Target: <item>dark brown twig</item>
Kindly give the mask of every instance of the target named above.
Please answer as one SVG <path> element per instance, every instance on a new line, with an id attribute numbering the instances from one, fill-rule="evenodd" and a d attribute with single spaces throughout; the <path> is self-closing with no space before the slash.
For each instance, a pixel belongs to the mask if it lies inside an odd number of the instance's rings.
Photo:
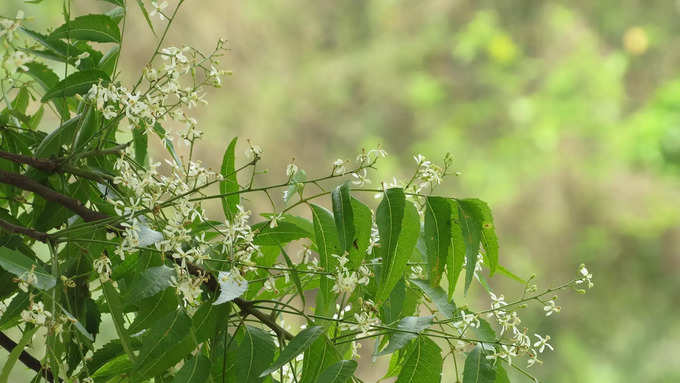
<path id="1" fill-rule="evenodd" d="M 38 373 L 50 382 L 54 382 L 54 378 L 51 371 L 48 367 L 43 367 L 41 362 L 27 352 L 23 350 L 19 356 L 19 360 L 25 365 L 34 371 Z M 0 344 L 6 351 L 11 352 L 18 344 L 2 332 L 0 332 Z M 61 383 L 61 378 L 57 380 Z"/>
<path id="2" fill-rule="evenodd" d="M 57 203 L 67 208 L 77 214 L 87 222 L 95 221 L 108 218 L 108 215 L 87 208 L 81 201 L 57 192 L 50 188 L 30 178 L 20 174 L 0 170 L 0 183 L 8 184 L 34 193 L 49 201 Z"/>
<path id="3" fill-rule="evenodd" d="M 36 230 L 13 224 L 0 218 L 0 228 L 11 233 L 16 233 L 25 235 L 41 242 L 47 243 L 49 239 L 49 234 L 42 232 Z"/>

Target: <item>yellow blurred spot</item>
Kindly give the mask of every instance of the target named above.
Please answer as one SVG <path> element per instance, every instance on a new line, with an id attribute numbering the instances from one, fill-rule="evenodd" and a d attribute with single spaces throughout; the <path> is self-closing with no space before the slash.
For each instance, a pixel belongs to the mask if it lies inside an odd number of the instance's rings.
<path id="1" fill-rule="evenodd" d="M 641 55 L 645 53 L 648 48 L 649 42 L 647 34 L 641 27 L 630 27 L 625 33 L 623 39 L 624 48 L 631 54 L 636 55 Z"/>
<path id="2" fill-rule="evenodd" d="M 511 62 L 517 57 L 517 47 L 510 37 L 506 34 L 496 34 L 489 42 L 487 46 L 487 54 L 495 61 L 502 64 L 506 64 Z"/>

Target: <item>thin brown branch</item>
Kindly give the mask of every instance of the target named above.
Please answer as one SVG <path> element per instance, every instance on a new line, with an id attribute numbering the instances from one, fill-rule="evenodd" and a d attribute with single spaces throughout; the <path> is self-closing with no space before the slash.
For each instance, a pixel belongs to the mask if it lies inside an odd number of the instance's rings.
<path id="1" fill-rule="evenodd" d="M 272 330 L 281 338 L 289 340 L 293 338 L 292 334 L 280 326 L 269 316 L 253 307 L 253 303 L 241 298 L 236 298 L 233 302 L 238 306 L 242 313 L 247 315 L 251 315 L 255 317 Z M 203 276 L 206 278 L 205 283 L 209 290 L 217 293 L 219 286 L 218 282 L 212 274 L 206 272 L 201 268 L 188 262 L 187 267 L 192 275 L 199 276 Z M 175 259 L 177 263 L 182 261 Z"/>
<path id="2" fill-rule="evenodd" d="M 40 361 L 24 350 L 20 353 L 19 359 L 22 363 L 32 370 L 38 373 L 45 378 L 48 382 L 54 382 L 54 378 L 51 370 L 47 367 L 42 365 Z M 2 332 L 0 332 L 0 344 L 3 348 L 9 352 L 11 352 L 18 344 Z M 61 379 L 58 380 L 61 382 Z"/>
<path id="3" fill-rule="evenodd" d="M 57 192 L 50 188 L 30 178 L 20 174 L 0 170 L 0 183 L 5 183 L 36 194 L 49 201 L 54 202 L 63 206 L 74 212 L 87 222 L 95 221 L 108 218 L 108 215 L 87 208 L 81 201 Z"/>
<path id="4" fill-rule="evenodd" d="M 0 218 L 0 228 L 11 233 L 16 233 L 25 235 L 41 242 L 47 243 L 49 239 L 49 235 L 46 233 L 32 229 L 17 225 L 11 223 Z"/>
<path id="5" fill-rule="evenodd" d="M 57 171 L 61 164 L 59 160 L 39 158 L 32 157 L 14 153 L 2 151 L 0 151 L 0 158 L 6 159 L 13 162 L 18 163 L 29 165 L 37 169 L 50 173 Z"/>

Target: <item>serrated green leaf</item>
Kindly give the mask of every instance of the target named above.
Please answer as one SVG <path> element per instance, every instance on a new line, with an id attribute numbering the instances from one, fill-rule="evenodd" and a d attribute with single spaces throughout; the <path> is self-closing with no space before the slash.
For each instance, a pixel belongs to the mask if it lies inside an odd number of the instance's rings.
<path id="1" fill-rule="evenodd" d="M 193 350 L 196 345 L 191 335 L 192 320 L 181 310 L 177 310 L 160 319 L 143 337 L 142 344 L 143 344 L 133 370 L 140 379 L 145 379 L 151 377 L 156 376 L 177 363 Z"/>
<path id="2" fill-rule="evenodd" d="M 275 346 L 271 336 L 266 332 L 258 328 L 249 326 L 244 326 L 243 337 L 236 352 L 235 361 L 235 377 L 237 382 L 242 383 L 253 383 L 262 382 L 263 378 L 259 376 L 272 362 L 275 352 Z"/>
<path id="3" fill-rule="evenodd" d="M 108 42 L 120 43 L 120 31 L 116 22 L 108 16 L 99 14 L 91 14 L 89 15 L 79 16 L 55 29 L 50 35 L 51 38 L 58 39 L 70 39 L 107 43 Z"/>
<path id="4" fill-rule="evenodd" d="M 376 212 L 376 221 L 380 234 L 380 246 L 378 254 L 382 257 L 382 276 L 376 299 L 378 303 L 384 302 L 398 281 L 403 277 L 407 264 L 413 253 L 420 231 L 420 220 L 415 206 L 410 202 L 406 200 L 402 189 L 394 188 L 386 191 L 383 199 Z"/>
<path id="5" fill-rule="evenodd" d="M 259 377 L 265 377 L 275 371 L 282 367 L 308 348 L 319 336 L 325 332 L 325 327 L 319 326 L 314 326 L 305 329 L 295 336 L 281 352 L 275 362 L 268 368 L 259 375 Z"/>
<path id="6" fill-rule="evenodd" d="M 135 304 L 145 298 L 153 296 L 171 286 L 172 284 L 172 279 L 175 275 L 175 269 L 164 265 L 156 267 L 152 267 L 142 272 L 138 277 L 131 285 L 124 299 L 126 304 Z"/>
<path id="7" fill-rule="evenodd" d="M 433 318 L 432 316 L 422 317 L 409 316 L 401 319 L 397 326 L 397 330 L 390 337 L 389 343 L 386 348 L 376 354 L 378 356 L 392 353 L 404 347 L 432 324 Z"/>
<path id="8" fill-rule="evenodd" d="M 207 379 L 210 373 L 210 360 L 206 357 L 200 354 L 198 354 L 186 360 L 185 361 L 182 367 L 175 376 L 171 383 L 204 383 Z"/>
<path id="9" fill-rule="evenodd" d="M 136 315 L 134 320 L 128 329 L 130 334 L 135 334 L 145 329 L 150 327 L 160 318 L 175 310 L 178 305 L 177 295 L 174 289 L 170 288 L 167 288 L 160 293 L 142 300 L 138 303 L 140 308 Z"/>
<path id="10" fill-rule="evenodd" d="M 463 203 L 460 199 L 458 202 L 458 217 L 459 221 L 456 223 L 460 226 L 466 249 L 465 254 L 466 266 L 465 291 L 466 293 L 473 279 L 475 267 L 476 266 L 479 252 L 481 237 L 481 222 L 475 218 L 475 209 L 468 204 Z"/>
<path id="11" fill-rule="evenodd" d="M 459 277 L 463 267 L 466 253 L 466 245 L 461 225 L 460 216 L 460 211 L 458 204 L 455 200 L 449 200 L 451 216 L 451 229 L 450 244 L 447 257 L 447 266 L 448 294 L 449 298 L 452 298 Z"/>
<path id="12" fill-rule="evenodd" d="M 83 94 L 88 92 L 92 86 L 100 82 L 105 83 L 110 82 L 109 77 L 105 72 L 98 70 L 86 70 L 73 73 L 58 83 L 43 96 L 42 103 L 57 97 L 69 97 L 78 94 Z"/>
<path id="13" fill-rule="evenodd" d="M 353 196 L 351 199 L 351 205 L 353 213 L 354 226 L 355 230 L 355 238 L 351 248 L 349 256 L 350 260 L 349 266 L 352 270 L 358 268 L 362 263 L 367 254 L 366 253 L 370 239 L 372 224 L 372 211 L 364 204 Z"/>
<path id="14" fill-rule="evenodd" d="M 429 276 L 429 280 L 433 286 L 438 286 L 441 279 L 449 252 L 449 247 L 451 244 L 451 207 L 448 199 L 440 197 L 427 197 L 426 202 L 424 229 L 425 240 L 427 256 L 427 268 Z"/>
<path id="15" fill-rule="evenodd" d="M 95 381 L 99 381 L 110 378 L 110 377 L 121 376 L 128 373 L 132 369 L 133 365 L 129 358 L 128 354 L 122 354 L 108 361 L 93 373 L 92 377 Z"/>
<path id="16" fill-rule="evenodd" d="M 441 350 L 433 341 L 426 337 L 420 336 L 411 346 L 407 354 L 407 358 L 395 383 L 436 383 L 441 381 L 442 364 Z"/>
<path id="17" fill-rule="evenodd" d="M 485 353 L 481 345 L 477 344 L 471 352 L 467 355 L 463 374 L 463 383 L 495 383 L 496 374 L 495 370 L 490 360 L 486 359 Z"/>
<path id="18" fill-rule="evenodd" d="M 221 198 L 222 205 L 225 216 L 228 220 L 232 220 L 234 216 L 238 211 L 237 207 L 240 202 L 240 195 L 236 193 L 239 191 L 239 186 L 235 169 L 235 149 L 237 141 L 237 138 L 233 138 L 224 153 L 221 168 L 221 174 L 223 178 L 219 185 L 220 190 L 220 194 L 230 194 Z"/>
<path id="19" fill-rule="evenodd" d="M 335 188 L 331 194 L 333 213 L 336 227 L 338 235 L 338 239 L 341 246 L 342 253 L 349 253 L 352 249 L 355 233 L 354 221 L 348 182 L 345 183 Z"/>
<path id="20" fill-rule="evenodd" d="M 491 277 L 495 273 L 498 263 L 498 252 L 499 248 L 497 236 L 495 232 L 495 227 L 491 210 L 486 202 L 476 199 L 465 199 L 458 201 L 465 213 L 474 220 L 481 230 L 480 239 L 482 245 L 485 251 L 484 253 L 485 261 L 489 268 Z"/>
<path id="21" fill-rule="evenodd" d="M 317 383 L 345 383 L 354 373 L 358 365 L 356 361 L 350 360 L 343 360 L 334 364 L 326 369 L 321 375 L 317 381 Z"/>
<path id="22" fill-rule="evenodd" d="M 449 319 L 453 318 L 456 308 L 455 303 L 451 300 L 449 300 L 447 294 L 441 287 L 437 286 L 433 287 L 429 281 L 416 279 L 411 279 L 410 281 L 420 288 L 426 296 L 428 296 L 435 304 L 440 313 Z"/>
<path id="23" fill-rule="evenodd" d="M 317 205 L 311 204 L 316 243 L 319 256 L 319 264 L 324 271 L 334 273 L 337 265 L 337 259 L 332 256 L 341 254 L 341 246 L 338 239 L 335 223 L 332 213 L 326 209 Z M 330 315 L 334 309 L 335 302 L 334 295 L 331 290 L 332 282 L 327 276 L 323 275 L 320 278 L 320 292 L 317 296 L 317 306 L 316 308 L 318 315 Z"/>
<path id="24" fill-rule="evenodd" d="M 35 276 L 35 280 L 31 281 L 31 285 L 42 290 L 48 290 L 52 288 L 56 285 L 56 279 L 51 275 L 43 270 L 41 266 L 36 261 L 29 258 L 18 251 L 4 247 L 0 247 L 0 267 L 13 274 L 19 277 L 26 277 L 32 270 Z"/>
<path id="25" fill-rule="evenodd" d="M 342 358 L 337 348 L 329 338 L 324 334 L 313 342 L 309 349 L 305 351 L 305 356 L 303 359 L 303 364 L 302 377 L 299 383 L 315 383 L 324 370 L 342 359 Z"/>

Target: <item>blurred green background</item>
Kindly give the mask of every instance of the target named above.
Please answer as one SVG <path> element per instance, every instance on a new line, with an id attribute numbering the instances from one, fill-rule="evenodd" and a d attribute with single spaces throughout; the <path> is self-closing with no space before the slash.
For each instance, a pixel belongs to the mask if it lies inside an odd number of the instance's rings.
<path id="1" fill-rule="evenodd" d="M 545 365 L 531 370 L 544 382 L 680 382 L 680 22 L 680 3 L 673 1 L 607 0 L 421 1 L 256 1 L 188 0 L 169 36 L 169 43 L 210 49 L 218 37 L 227 38 L 230 51 L 223 59 L 223 67 L 234 72 L 220 89 L 211 92 L 197 116 L 206 135 L 198 157 L 216 169 L 227 141 L 235 135 L 262 145 L 269 174 L 262 179 L 280 180 L 291 157 L 310 174 L 326 174 L 335 158 L 353 158 L 362 147 L 371 148 L 380 143 L 391 155 L 375 180 L 411 175 L 414 152 L 435 158 L 451 151 L 462 174 L 442 187 L 439 192 L 462 197 L 477 196 L 489 202 L 494 209 L 503 265 L 522 276 L 536 273 L 540 289 L 574 277 L 579 263 L 588 264 L 597 286 L 585 296 L 562 292 L 559 301 L 564 310 L 546 319 L 538 306 L 523 313 L 523 323 L 536 332 L 552 334 L 556 352 L 545 356 Z M 155 41 L 131 0 L 131 18 L 127 26 L 122 78 L 132 80 L 147 60 Z M 60 1 L 46 1 L 38 7 L 15 0 L 3 0 L 0 5 L 3 15 L 23 8 L 36 29 L 60 24 Z M 110 7 L 106 2 L 73 1 L 74 14 Z M 499 276 L 491 283 L 509 297 L 520 288 Z"/>

